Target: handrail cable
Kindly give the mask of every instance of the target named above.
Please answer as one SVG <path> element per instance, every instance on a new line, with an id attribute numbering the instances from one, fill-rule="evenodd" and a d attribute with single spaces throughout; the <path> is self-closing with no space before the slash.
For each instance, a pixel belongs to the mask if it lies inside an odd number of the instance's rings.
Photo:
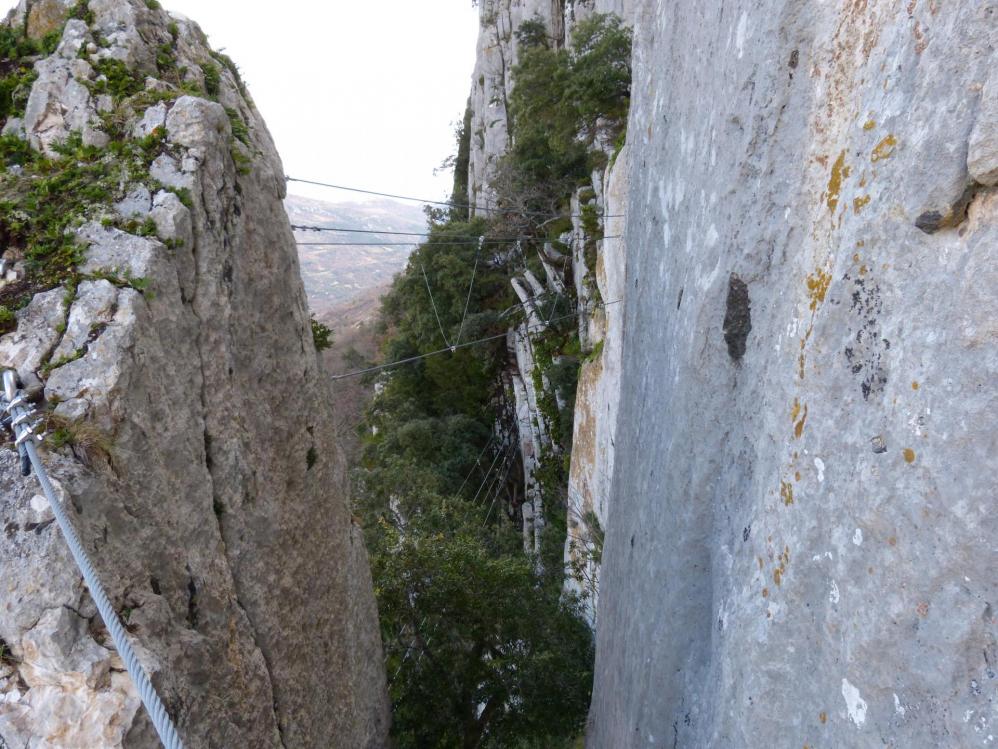
<path id="1" fill-rule="evenodd" d="M 370 246 L 374 247 L 395 246 L 409 246 L 425 244 L 432 247 L 453 246 L 465 246 L 475 244 L 480 241 L 477 239 L 422 242 L 424 241 L 399 242 L 296 242 L 296 246 Z M 510 244 L 512 240 L 501 239 L 495 240 L 486 239 L 482 244 L 491 245 L 499 245 Z M 602 237 L 598 241 L 624 238 L 624 235 L 613 235 Z"/>
<path id="2" fill-rule="evenodd" d="M 451 349 L 454 349 L 449 343 L 445 333 L 435 304 L 425 268 L 420 263 L 420 266 L 434 313 L 443 339 L 446 346 Z"/>
<path id="3" fill-rule="evenodd" d="M 473 290 L 480 254 L 485 237 L 481 237 L 475 255 L 475 261 L 465 307 L 458 335 L 456 342 L 459 344 L 463 334 L 463 330 L 467 315 Z"/>
<path id="4" fill-rule="evenodd" d="M 29 423 L 34 413 L 17 387 L 15 371 L 7 370 L 3 372 L 3 386 L 2 407 L 9 415 L 11 429 L 15 434 L 15 443 L 22 455 L 22 473 L 24 473 L 23 458 L 28 458 L 71 552 L 117 651 L 138 691 L 142 702 L 164 747 L 168 749 L 183 749 L 183 744 L 166 709 L 132 647 L 122 624 L 64 507 L 58 499 L 36 448 L 36 441 L 41 439 L 36 432 L 37 426 Z"/>
<path id="5" fill-rule="evenodd" d="M 511 209 L 504 209 L 497 207 L 490 208 L 469 203 L 465 204 L 448 201 L 439 201 L 382 192 L 292 177 L 285 175 L 286 181 L 317 186 L 375 196 L 462 209 L 473 209 L 486 212 L 506 213 L 514 213 L 525 216 L 537 216 L 552 217 L 552 213 L 544 211 L 522 211 Z M 605 216 L 601 218 L 623 218 L 626 214 L 614 214 Z M 569 218 L 584 218 L 583 214 L 568 214 Z M 557 216 L 561 214 L 553 214 Z"/>

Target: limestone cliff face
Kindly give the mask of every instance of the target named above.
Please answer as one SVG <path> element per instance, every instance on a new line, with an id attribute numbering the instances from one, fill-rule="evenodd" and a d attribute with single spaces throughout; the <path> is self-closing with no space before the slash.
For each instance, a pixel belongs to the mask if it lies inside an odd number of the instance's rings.
<path id="1" fill-rule="evenodd" d="M 79 285 L 38 293 L 18 315 L 17 330 L 0 339 L 0 366 L 14 366 L 36 397 L 49 406 L 74 440 L 44 457 L 188 747 L 377 747 L 387 740 L 387 707 L 375 607 L 362 539 L 349 515 L 342 462 L 334 441 L 323 374 L 318 369 L 292 234 L 281 201 L 286 191 L 282 167 L 265 125 L 226 60 L 214 56 L 197 25 L 140 0 L 92 0 L 84 17 L 68 21 L 56 53 L 36 63 L 37 75 L 22 120 L 4 128 L 49 153 L 74 131 L 98 148 L 109 144 L 109 116 L 130 137 L 157 149 L 145 175 L 124 168 L 114 205 L 88 217 L 75 230 L 85 250 Z M 0 744 L 21 747 L 153 747 L 158 743 L 109 642 L 33 478 L 21 479 L 12 452 L 0 453 L 0 513 L 6 531 L 0 549 L 0 633 L 4 646 L 0 679 Z M 100 93 L 101 60 L 118 60 L 139 82 L 140 93 L 119 100 Z M 65 17 L 59 2 L 22 3 L 11 22 L 45 25 L 45 13 Z"/>
<path id="2" fill-rule="evenodd" d="M 597 634 L 597 671 L 589 737 L 591 747 L 873 747 L 974 747 L 993 742 L 998 652 L 995 495 L 998 358 L 996 119 L 998 3 L 987 2 L 730 0 L 647 2 L 639 17 L 629 138 L 629 189 L 621 394 Z"/>
<path id="3" fill-rule="evenodd" d="M 568 531 L 565 544 L 565 560 L 570 573 L 567 579 L 568 588 L 580 594 L 586 605 L 591 623 L 596 624 L 602 551 L 610 510 L 610 488 L 616 449 L 617 415 L 620 391 L 620 366 L 624 334 L 622 302 L 625 294 L 626 246 L 623 234 L 627 212 L 627 182 L 629 150 L 625 145 L 604 175 L 598 175 L 597 184 L 605 185 L 603 205 L 606 218 L 604 234 L 608 238 L 599 242 L 596 267 L 593 272 L 599 293 L 607 306 L 597 307 L 589 306 L 589 315 L 580 319 L 593 346 L 591 356 L 581 365 L 576 396 L 568 492 Z"/>
<path id="4" fill-rule="evenodd" d="M 600 144 L 615 163 L 591 173 L 590 185 L 577 190 L 571 200 L 572 227 L 560 239 L 572 252 L 563 257 L 549 244 L 539 256 L 546 272 L 543 281 L 528 274 L 512 283 L 527 312 L 527 320 L 510 334 L 510 383 L 516 405 L 525 498 L 522 508 L 525 551 L 538 551 L 545 518 L 536 473 L 541 455 L 552 447 L 545 415 L 537 405 L 544 394 L 535 391 L 551 389 L 543 375 L 535 377 L 534 339 L 544 334 L 551 295 L 564 295 L 566 285 L 573 287 L 578 307 L 578 331 L 582 350 L 591 357 L 581 370 L 574 422 L 576 438 L 573 446 L 568 493 L 568 531 L 565 541 L 566 587 L 582 596 L 595 625 L 601 549 L 609 504 L 609 480 L 612 472 L 619 380 L 624 260 L 623 232 L 627 207 L 626 150 L 617 156 L 612 144 Z M 569 43 L 575 25 L 595 13 L 613 13 L 629 24 L 636 9 L 633 0 L 594 0 L 566 3 L 562 0 L 484 0 L 480 5 L 481 27 L 471 97 L 471 151 L 468 185 L 471 204 L 488 208 L 494 197 L 489 186 L 499 160 L 511 146 L 507 106 L 520 53 L 516 32 L 524 22 L 539 19 L 546 25 L 552 45 L 562 47 Z M 589 235 L 580 216 L 583 208 L 594 208 L 599 216 L 602 239 Z"/>

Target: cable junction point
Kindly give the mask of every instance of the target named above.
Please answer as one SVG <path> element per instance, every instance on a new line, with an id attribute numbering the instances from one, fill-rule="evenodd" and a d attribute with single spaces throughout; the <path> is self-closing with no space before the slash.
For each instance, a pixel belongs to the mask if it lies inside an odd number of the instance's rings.
<path id="1" fill-rule="evenodd" d="M 0 396 L 0 407 L 6 415 L 1 421 L 3 425 L 12 429 L 21 459 L 22 475 L 27 476 L 33 468 L 44 493 L 101 617 L 128 672 L 165 749 L 183 749 L 183 745 L 170 717 L 130 644 L 124 628 L 105 591 L 74 527 L 62 504 L 58 499 L 37 451 L 37 445 L 44 435 L 39 435 L 35 412 L 18 390 L 15 371 L 7 370 L 3 372 L 3 392 Z"/>
<path id="2" fill-rule="evenodd" d="M 451 346 L 450 344 L 445 348 L 400 360 L 355 371 L 331 376 L 330 379 L 335 381 L 387 370 L 396 367 L 412 363 L 428 358 L 446 353 L 454 353 L 457 349 L 461 349 L 507 338 L 507 333 L 498 334 L 477 340 Z M 550 319 L 540 325 L 526 326 L 527 332 L 545 329 L 550 323 L 557 322 L 567 319 L 576 317 L 577 310 L 571 313 Z M 593 309 L 608 307 L 623 302 L 622 298 L 613 301 L 595 305 Z M 515 305 L 513 309 L 524 305 Z"/>

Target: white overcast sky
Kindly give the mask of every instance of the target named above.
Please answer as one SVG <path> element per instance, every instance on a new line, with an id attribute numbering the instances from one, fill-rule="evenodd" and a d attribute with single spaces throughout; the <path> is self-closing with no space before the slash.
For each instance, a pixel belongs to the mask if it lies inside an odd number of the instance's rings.
<path id="1" fill-rule="evenodd" d="M 431 199 L 449 198 L 451 175 L 433 176 L 433 169 L 455 150 L 452 123 L 461 118 L 471 84 L 479 17 L 470 0 L 284 0 L 266 3 L 253 0 L 162 0 L 163 6 L 199 23 L 215 49 L 223 48 L 235 60 L 278 146 L 287 174 L 297 177 Z M 290 184 L 290 192 L 331 201 L 357 201 L 357 194 Z"/>

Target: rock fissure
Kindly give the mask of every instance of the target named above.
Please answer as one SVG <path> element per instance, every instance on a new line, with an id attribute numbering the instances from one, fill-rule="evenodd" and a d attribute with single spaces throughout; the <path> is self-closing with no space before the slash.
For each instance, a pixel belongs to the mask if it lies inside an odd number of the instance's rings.
<path id="1" fill-rule="evenodd" d="M 0 338 L 0 366 L 14 366 L 60 419 L 60 440 L 44 456 L 54 478 L 66 487 L 66 503 L 85 508 L 78 529 L 103 573 L 113 572 L 113 587 L 131 591 L 122 612 L 140 641 L 158 687 L 178 710 L 185 742 L 192 746 L 382 746 L 386 732 L 384 682 L 348 655 L 359 644 L 372 653 L 378 640 L 371 591 L 348 581 L 367 563 L 350 545 L 342 477 L 302 483 L 304 468 L 270 447 L 274 429 L 295 435 L 308 422 L 327 451 L 333 424 L 322 397 L 312 350 L 298 346 L 305 306 L 301 281 L 293 272 L 294 242 L 272 174 L 284 173 L 265 126 L 226 64 L 208 93 L 201 66 L 217 59 L 194 24 L 141 0 L 91 0 L 87 11 L 65 25 L 60 49 L 39 61 L 24 120 L 9 125 L 36 149 L 77 149 L 55 165 L 94 179 L 94 205 L 65 203 L 79 246 L 51 245 L 73 259 L 68 271 L 80 280 L 74 300 L 66 305 L 64 288 L 37 294 L 15 320 L 16 330 Z M 0 561 L 15 590 L 31 586 L 33 597 L 15 600 L 0 594 L 0 635 L 24 656 L 27 691 L 14 678 L 0 679 L 0 741 L 19 746 L 32 736 L 58 732 L 71 746 L 153 747 L 155 738 L 125 674 L 100 666 L 108 678 L 85 680 L 59 676 L 39 689 L 32 680 L 40 656 L 22 648 L 25 633 L 63 643 L 57 651 L 45 643 L 38 653 L 62 653 L 45 664 L 46 673 L 72 675 L 92 660 L 101 663 L 85 635 L 43 618 L 78 600 L 78 580 L 57 535 L 28 506 L 31 489 L 18 475 L 16 458 L 0 451 L 0 509 L 21 529 L 15 549 L 0 549 Z M 314 567 L 320 557 L 334 565 L 329 584 L 303 598 L 300 586 L 288 582 L 288 570 Z M 243 482 L 241 466 L 263 464 L 266 485 L 251 506 L 231 496 Z M 237 113 L 250 146 L 234 164 L 228 110 Z M 315 698 L 305 687 L 317 674 L 335 671 L 342 676 L 332 693 Z M 307 376 L 290 394 L 271 375 L 275 360 Z M 295 651 L 283 645 L 282 633 L 301 616 L 313 624 L 298 634 Z M 85 455 L 114 455 L 114 474 L 95 469 Z M 26 24 L 41 5 L 21 3 L 9 23 Z M 265 422 L 254 406 L 281 400 L 286 407 Z M 322 506 L 326 526 L 302 523 L 303 515 Z M 63 21 L 70 2 L 44 0 Z M 155 64 L 168 40 L 173 44 L 170 66 Z M 43 360 L 59 362 L 40 383 Z M 126 176 L 115 159 L 134 157 Z M 319 619 L 319 611 L 340 611 L 336 619 Z"/>

